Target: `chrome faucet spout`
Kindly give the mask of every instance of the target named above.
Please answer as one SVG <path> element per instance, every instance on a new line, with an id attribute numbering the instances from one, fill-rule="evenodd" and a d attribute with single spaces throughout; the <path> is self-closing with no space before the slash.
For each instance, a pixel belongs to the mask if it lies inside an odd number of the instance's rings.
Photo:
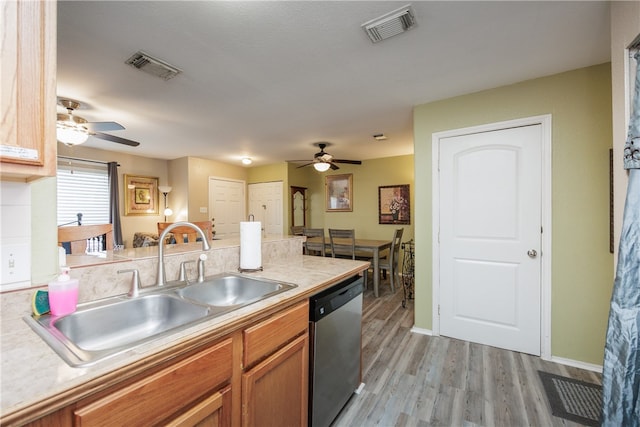
<path id="1" fill-rule="evenodd" d="M 166 235 L 172 230 L 177 227 L 189 227 L 195 230 L 199 234 L 202 241 L 202 250 L 206 251 L 210 250 L 210 245 L 207 237 L 201 228 L 194 224 L 189 222 L 184 221 L 182 222 L 176 222 L 168 226 L 160 235 L 158 245 L 158 256 L 157 279 L 156 286 L 163 286 L 166 282 L 164 263 L 164 243 Z"/>

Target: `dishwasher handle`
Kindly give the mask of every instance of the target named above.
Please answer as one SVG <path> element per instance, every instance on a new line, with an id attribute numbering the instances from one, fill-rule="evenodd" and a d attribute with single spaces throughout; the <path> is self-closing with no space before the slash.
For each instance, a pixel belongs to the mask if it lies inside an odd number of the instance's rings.
<path id="1" fill-rule="evenodd" d="M 363 292 L 363 277 L 354 276 L 320 293 L 315 295 L 310 298 L 310 320 L 313 322 L 318 321 L 344 305 L 359 295 Z"/>

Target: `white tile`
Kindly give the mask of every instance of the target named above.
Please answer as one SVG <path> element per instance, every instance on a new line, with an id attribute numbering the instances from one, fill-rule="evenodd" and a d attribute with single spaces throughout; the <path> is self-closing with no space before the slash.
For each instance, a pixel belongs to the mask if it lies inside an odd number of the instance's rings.
<path id="1" fill-rule="evenodd" d="M 13 205 L 5 205 L 1 207 L 2 211 L 0 218 L 0 242 L 4 242 L 9 238 L 23 238 L 27 240 L 31 240 L 31 208 L 29 205 L 25 206 Z"/>
<path id="2" fill-rule="evenodd" d="M 31 195 L 30 184 L 18 182 L 6 181 L 0 181 L 0 205 L 4 206 L 11 205 L 31 205 Z"/>

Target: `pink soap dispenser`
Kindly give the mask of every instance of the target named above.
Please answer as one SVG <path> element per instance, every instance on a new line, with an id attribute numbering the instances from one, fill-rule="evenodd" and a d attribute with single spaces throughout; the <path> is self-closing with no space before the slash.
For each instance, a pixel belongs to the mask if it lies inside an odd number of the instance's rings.
<path id="1" fill-rule="evenodd" d="M 56 281 L 53 281 L 48 284 L 48 290 L 50 310 L 52 315 L 57 316 L 61 316 L 73 313 L 76 309 L 78 299 L 79 281 L 76 279 L 71 279 L 69 275 L 70 267 L 61 267 L 61 272 Z"/>

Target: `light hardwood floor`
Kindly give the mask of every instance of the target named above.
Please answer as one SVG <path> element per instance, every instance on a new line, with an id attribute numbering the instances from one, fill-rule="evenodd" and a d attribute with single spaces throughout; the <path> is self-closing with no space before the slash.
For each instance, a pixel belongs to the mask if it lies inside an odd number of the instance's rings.
<path id="1" fill-rule="evenodd" d="M 413 300 L 408 301 L 407 308 L 402 307 L 402 288 L 392 294 L 387 283 L 382 283 L 380 298 L 374 298 L 371 289 L 365 291 L 363 311 L 363 374 L 364 390 L 351 398 L 334 423 L 333 427 L 360 426 L 576 426 L 580 425 L 552 415 L 537 372 L 541 370 L 586 381 L 601 384 L 601 375 L 593 372 L 545 361 L 538 357 L 448 338 L 427 336 L 410 332 L 413 322 Z"/>

